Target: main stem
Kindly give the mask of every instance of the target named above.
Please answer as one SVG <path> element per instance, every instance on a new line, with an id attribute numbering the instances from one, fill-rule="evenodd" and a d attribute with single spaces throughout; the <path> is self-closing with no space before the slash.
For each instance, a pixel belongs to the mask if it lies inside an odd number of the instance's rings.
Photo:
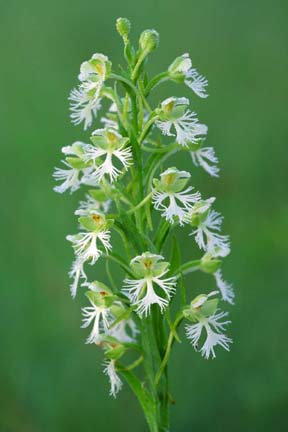
<path id="1" fill-rule="evenodd" d="M 157 382 L 156 377 L 165 357 L 167 342 L 167 337 L 164 330 L 163 316 L 157 308 L 152 307 L 151 314 L 147 317 L 141 320 L 141 330 L 142 346 L 144 353 L 144 359 L 143 363 L 147 387 L 152 403 L 150 411 L 145 405 L 141 404 L 145 416 L 150 430 L 150 432 L 167 432 L 169 429 L 169 405 L 168 374 L 167 363 L 163 369 L 161 376 Z M 124 81 L 124 84 L 130 87 L 129 94 L 131 102 L 132 112 L 132 127 L 130 130 L 130 137 L 133 150 L 133 155 L 138 169 L 132 174 L 136 185 L 132 190 L 134 200 L 140 202 L 126 213 L 135 215 L 135 221 L 138 232 L 148 237 L 147 229 L 148 225 L 144 226 L 142 217 L 142 206 L 146 204 L 152 196 L 149 192 L 144 199 L 144 188 L 142 172 L 142 153 L 141 144 L 157 117 L 152 116 L 143 129 L 141 113 L 138 117 L 139 109 L 138 104 L 142 102 L 137 91 L 137 84 L 138 72 L 141 65 L 140 59 L 134 70 L 130 81 L 114 75 L 114 78 Z M 134 387 L 134 391 L 137 397 L 137 392 Z M 153 243 L 150 239 L 148 243 Z M 156 81 L 153 85 L 157 85 Z"/>
<path id="2" fill-rule="evenodd" d="M 145 373 L 150 394 L 155 406 L 154 415 L 155 416 L 153 424 L 149 426 L 151 432 L 155 432 L 155 423 L 157 426 L 157 432 L 167 432 L 169 429 L 169 403 L 168 380 L 168 373 L 166 367 L 160 381 L 156 383 L 155 377 L 162 361 L 165 349 L 165 345 L 161 345 L 161 346 L 159 351 L 159 343 L 162 343 L 163 335 L 162 336 L 163 319 L 158 310 L 153 310 L 150 316 L 142 320 L 141 334 L 142 340 L 142 347 L 144 351 L 144 363 Z"/>

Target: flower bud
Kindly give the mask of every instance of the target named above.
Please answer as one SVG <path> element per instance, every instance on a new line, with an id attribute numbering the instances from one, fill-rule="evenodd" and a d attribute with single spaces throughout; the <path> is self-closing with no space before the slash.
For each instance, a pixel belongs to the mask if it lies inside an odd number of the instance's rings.
<path id="1" fill-rule="evenodd" d="M 184 54 L 181 56 L 176 58 L 173 63 L 169 66 L 168 71 L 169 75 L 171 79 L 177 82 L 184 82 L 187 73 L 192 66 L 192 63 L 190 58 L 188 54 Z"/>
<path id="2" fill-rule="evenodd" d="M 152 30 L 144 30 L 140 36 L 139 43 L 142 50 L 143 51 L 147 53 L 154 51 L 158 46 L 159 44 L 159 35 L 157 31 L 152 29 Z"/>
<path id="3" fill-rule="evenodd" d="M 123 18 L 119 17 L 116 21 L 116 28 L 119 34 L 124 40 L 126 43 L 128 40 L 128 36 L 130 32 L 131 27 L 131 23 L 130 22 L 127 18 Z"/>

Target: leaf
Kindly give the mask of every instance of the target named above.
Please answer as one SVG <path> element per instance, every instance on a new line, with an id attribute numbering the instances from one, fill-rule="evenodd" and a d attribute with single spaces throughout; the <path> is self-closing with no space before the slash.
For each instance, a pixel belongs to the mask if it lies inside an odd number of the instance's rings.
<path id="1" fill-rule="evenodd" d="M 129 386 L 136 396 L 143 410 L 148 424 L 151 432 L 159 432 L 156 417 L 156 406 L 147 390 L 145 388 L 140 380 L 136 376 L 133 372 L 126 370 L 123 367 L 123 370 L 119 370 L 120 374 L 125 378 Z"/>

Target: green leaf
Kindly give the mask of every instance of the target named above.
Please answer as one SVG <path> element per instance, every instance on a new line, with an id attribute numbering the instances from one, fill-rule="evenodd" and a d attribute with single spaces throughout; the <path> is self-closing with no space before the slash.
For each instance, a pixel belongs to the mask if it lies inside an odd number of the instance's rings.
<path id="1" fill-rule="evenodd" d="M 152 399 L 150 395 L 141 382 L 132 371 L 128 371 L 123 368 L 123 370 L 119 370 L 120 374 L 124 377 L 131 389 L 136 396 L 143 410 L 148 424 L 151 432 L 159 432 L 157 422 L 156 407 L 156 403 Z"/>

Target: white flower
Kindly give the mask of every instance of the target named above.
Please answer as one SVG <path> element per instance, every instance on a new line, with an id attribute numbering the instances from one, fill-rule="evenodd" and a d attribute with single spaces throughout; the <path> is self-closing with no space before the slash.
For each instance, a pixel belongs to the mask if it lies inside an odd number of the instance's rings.
<path id="1" fill-rule="evenodd" d="M 88 232 L 81 232 L 75 235 L 67 235 L 67 240 L 72 242 L 75 253 L 78 258 L 84 262 L 91 259 L 90 265 L 93 265 L 99 258 L 102 254 L 102 252 L 97 245 L 98 241 L 101 243 L 107 253 L 112 247 L 110 243 L 110 232 L 107 227 L 108 227 L 108 223 L 105 218 L 105 216 L 100 214 L 95 213 L 89 216 L 80 217 L 79 220 L 81 224 Z"/>
<path id="2" fill-rule="evenodd" d="M 70 286 L 70 290 L 72 298 L 75 298 L 77 292 L 77 288 L 79 283 L 79 279 L 83 277 L 86 281 L 87 279 L 83 266 L 84 266 L 84 261 L 81 261 L 83 260 L 78 258 L 73 262 L 71 270 L 69 273 L 69 277 L 74 279 Z"/>
<path id="3" fill-rule="evenodd" d="M 134 258 L 130 264 L 132 268 L 139 278 L 135 279 L 125 279 L 124 282 L 126 284 L 122 291 L 130 300 L 133 306 L 136 306 L 136 310 L 140 317 L 149 315 L 152 304 L 158 304 L 162 312 L 168 305 L 172 294 L 175 290 L 176 278 L 174 277 L 163 279 L 163 277 L 168 271 L 169 263 L 159 263 L 159 261 L 164 259 L 162 256 L 153 254 L 147 252 Z M 161 295 L 157 294 L 155 290 L 156 286 Z"/>
<path id="4" fill-rule="evenodd" d="M 113 129 L 107 128 L 109 129 L 99 129 L 93 132 L 92 141 L 94 145 L 88 145 L 85 150 L 85 153 L 83 157 L 85 161 L 93 161 L 95 169 L 93 173 L 89 176 L 96 178 L 94 179 L 99 183 L 106 173 L 112 182 L 118 177 L 122 170 L 116 167 L 113 162 L 113 158 L 119 161 L 125 171 L 132 163 L 132 152 L 130 147 L 123 148 L 128 144 L 129 139 L 125 138 Z M 104 156 L 105 158 L 100 165 L 98 159 Z"/>
<path id="5" fill-rule="evenodd" d="M 218 159 L 215 154 L 214 149 L 211 147 L 203 147 L 191 152 L 191 156 L 194 164 L 196 166 L 201 166 L 206 172 L 212 176 L 217 177 L 219 172 L 219 167 L 218 167 L 212 164 L 218 164 Z"/>
<path id="6" fill-rule="evenodd" d="M 155 188 L 152 189 L 152 198 L 155 209 L 162 211 L 162 216 L 172 224 L 176 221 L 173 219 L 178 217 L 181 226 L 186 220 L 187 212 L 192 208 L 192 204 L 195 204 L 200 198 L 199 192 L 193 193 L 189 193 L 194 189 L 191 186 L 183 190 L 191 176 L 187 171 L 180 171 L 175 168 L 169 168 L 160 175 L 161 181 L 154 179 Z"/>
<path id="7" fill-rule="evenodd" d="M 80 187 L 80 183 L 79 176 L 80 172 L 79 170 L 74 168 L 69 164 L 65 161 L 62 161 L 68 168 L 69 169 L 55 168 L 55 172 L 53 174 L 54 179 L 57 181 L 62 181 L 64 182 L 60 185 L 54 187 L 53 190 L 59 193 L 63 193 L 69 189 L 70 189 L 70 193 L 74 192 L 75 191 Z"/>
<path id="8" fill-rule="evenodd" d="M 99 97 L 99 88 L 93 96 L 89 94 L 83 85 L 79 85 L 78 88 L 73 89 L 70 94 L 69 99 L 71 102 L 70 107 L 71 113 L 70 117 L 72 122 L 77 125 L 84 122 L 84 131 L 91 126 L 93 121 L 93 117 L 97 117 L 97 113 L 101 107 L 101 103 Z"/>
<path id="9" fill-rule="evenodd" d="M 104 364 L 105 367 L 104 372 L 108 377 L 110 381 L 111 388 L 110 391 L 110 395 L 116 398 L 117 393 L 121 390 L 123 384 L 116 371 L 115 366 L 115 360 L 109 360 L 111 361 L 106 361 Z"/>
<path id="10" fill-rule="evenodd" d="M 81 83 L 77 88 L 72 90 L 68 99 L 71 101 L 71 118 L 73 123 L 77 125 L 84 121 L 84 130 L 91 126 L 94 116 L 96 117 L 97 112 L 101 107 L 100 100 L 100 94 L 102 87 L 110 72 L 111 68 L 111 63 L 105 55 L 96 53 L 92 57 L 91 59 L 82 63 L 80 69 L 79 79 Z"/>
<path id="11" fill-rule="evenodd" d="M 208 80 L 203 76 L 198 73 L 196 69 L 192 69 L 187 73 L 186 77 L 185 84 L 193 90 L 195 94 L 202 98 L 205 98 L 209 96 L 206 92 L 206 88 L 208 84 Z"/>
<path id="12" fill-rule="evenodd" d="M 80 201 L 79 206 L 79 208 L 75 211 L 75 215 L 82 216 L 88 216 L 95 213 L 102 211 L 105 213 L 107 213 L 109 209 L 111 202 L 111 200 L 107 200 L 99 201 L 95 199 L 91 196 L 87 194 L 84 196 L 86 197 L 86 201 Z"/>
<path id="13" fill-rule="evenodd" d="M 185 84 L 194 91 L 195 94 L 202 98 L 206 98 L 208 95 L 206 92 L 206 88 L 208 84 L 208 80 L 197 72 L 196 68 L 192 68 L 192 61 L 188 53 L 186 53 L 179 57 L 172 63 L 168 69 L 171 79 L 178 81 L 181 81 L 181 79 L 184 79 Z"/>
<path id="14" fill-rule="evenodd" d="M 209 210 L 208 214 L 204 219 L 200 219 L 197 228 L 190 234 L 195 235 L 195 239 L 199 247 L 205 251 L 211 253 L 215 256 L 226 257 L 230 252 L 230 244 L 228 235 L 223 235 L 219 234 L 220 229 L 222 224 L 223 218 L 219 213 L 213 210 Z"/>
<path id="15" fill-rule="evenodd" d="M 235 292 L 234 294 L 233 286 L 234 285 L 230 284 L 223 280 L 222 272 L 219 268 L 214 274 L 217 286 L 221 292 L 222 298 L 225 302 L 226 301 L 231 304 L 234 304 Z"/>
<path id="16" fill-rule="evenodd" d="M 102 83 L 106 80 L 110 73 L 111 69 L 111 63 L 108 58 L 108 57 L 100 53 L 94 53 L 90 60 L 83 62 L 80 67 L 80 73 L 78 77 L 80 81 L 85 82 L 89 82 L 91 83 L 101 81 Z"/>
<path id="17" fill-rule="evenodd" d="M 175 133 L 170 132 L 173 126 L 175 128 L 176 136 L 176 141 L 183 146 L 188 146 L 189 143 L 197 143 L 201 137 L 207 134 L 208 129 L 206 125 L 199 123 L 196 113 L 190 111 L 187 107 L 189 104 L 189 100 L 185 98 L 170 97 L 161 103 L 161 109 L 157 110 L 160 120 L 155 121 L 156 126 L 161 130 L 164 135 L 175 136 Z"/>
<path id="18" fill-rule="evenodd" d="M 207 359 L 212 355 L 212 358 L 215 358 L 215 354 L 214 347 L 218 345 L 222 346 L 225 350 L 229 351 L 229 344 L 233 341 L 221 332 L 225 331 L 225 326 L 230 323 L 230 321 L 220 322 L 220 320 L 228 315 L 228 313 L 218 312 L 208 317 L 200 316 L 196 319 L 200 321 L 194 324 L 190 324 L 185 326 L 187 338 L 190 339 L 193 346 L 197 351 L 198 347 L 198 344 L 204 328 L 206 334 L 206 338 L 204 343 L 200 350 L 202 355 Z"/>
<path id="19" fill-rule="evenodd" d="M 110 311 L 110 309 L 104 306 L 100 306 L 95 305 L 93 301 L 90 300 L 91 306 L 86 307 L 82 308 L 83 321 L 82 328 L 87 328 L 93 322 L 92 330 L 87 339 L 85 343 L 99 343 L 101 339 L 101 335 L 105 334 L 109 334 L 109 327 L 112 323 L 114 319 Z"/>

